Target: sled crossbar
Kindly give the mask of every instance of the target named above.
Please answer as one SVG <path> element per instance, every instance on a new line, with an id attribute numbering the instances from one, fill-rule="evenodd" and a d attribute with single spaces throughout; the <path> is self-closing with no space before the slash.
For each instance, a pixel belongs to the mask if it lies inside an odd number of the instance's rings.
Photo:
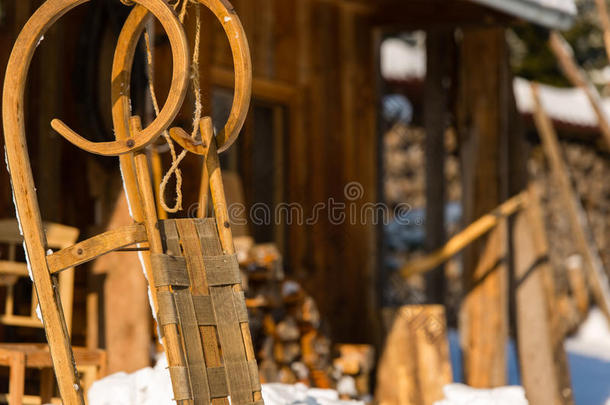
<path id="1" fill-rule="evenodd" d="M 53 274 L 69 268 L 83 264 L 103 255 L 116 250 L 139 243 L 147 242 L 148 238 L 144 224 L 134 224 L 108 231 L 69 247 L 60 250 L 47 256 L 47 262 L 51 273 Z"/>

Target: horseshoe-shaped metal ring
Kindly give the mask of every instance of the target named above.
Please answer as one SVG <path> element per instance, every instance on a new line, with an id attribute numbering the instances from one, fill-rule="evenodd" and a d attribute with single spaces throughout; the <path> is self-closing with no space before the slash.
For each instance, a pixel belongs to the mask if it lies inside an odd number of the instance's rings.
<path id="1" fill-rule="evenodd" d="M 210 9 L 222 25 L 230 44 L 233 58 L 235 74 L 234 94 L 231 112 L 224 128 L 217 133 L 216 140 L 219 152 L 226 150 L 233 144 L 242 128 L 249 108 L 252 80 L 252 71 L 249 47 L 243 27 L 232 5 L 226 0 L 197 0 L 203 5 Z M 133 52 L 143 30 L 147 14 L 141 7 L 135 7 L 131 13 L 120 35 L 113 66 L 113 79 L 120 72 L 130 72 L 133 61 Z M 130 105 L 128 92 L 119 94 L 119 90 L 113 86 L 113 99 L 116 103 L 113 109 L 113 119 L 117 139 L 126 139 L 129 129 Z M 193 153 L 204 155 L 207 150 L 200 145 L 194 143 L 188 138 L 178 135 L 183 132 L 169 131 L 172 138 L 182 147 Z M 129 88 L 130 75 L 126 74 L 120 82 L 125 83 L 125 89 Z"/>
<path id="2" fill-rule="evenodd" d="M 106 142 L 93 142 L 86 139 L 71 129 L 60 120 L 54 119 L 51 124 L 54 129 L 69 141 L 78 147 L 91 153 L 108 156 L 115 156 L 135 151 L 144 147 L 153 142 L 174 119 L 180 109 L 188 88 L 188 68 L 189 64 L 188 47 L 185 34 L 182 25 L 176 16 L 172 8 L 163 0 L 133 0 L 138 4 L 147 9 L 160 21 L 167 33 L 172 47 L 173 61 L 172 89 L 162 110 L 155 120 L 146 128 L 129 139 L 125 139 Z M 17 91 L 13 92 L 8 106 L 4 102 L 4 109 L 11 109 L 10 115 L 23 117 L 23 96 L 27 72 L 33 55 L 39 41 L 50 26 L 71 9 L 89 0 L 47 0 L 32 17 L 17 40 L 7 71 L 12 73 L 6 76 Z"/>

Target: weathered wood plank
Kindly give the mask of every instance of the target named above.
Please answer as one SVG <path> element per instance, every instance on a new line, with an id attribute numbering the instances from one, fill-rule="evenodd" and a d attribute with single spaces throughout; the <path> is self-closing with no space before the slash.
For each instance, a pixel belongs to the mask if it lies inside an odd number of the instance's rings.
<path id="1" fill-rule="evenodd" d="M 79 265 L 85 263 L 105 254 L 130 245 L 147 241 L 146 227 L 142 224 L 133 224 L 108 231 L 47 256 L 47 260 L 51 273 L 59 272 L 67 268 Z"/>
<path id="2" fill-rule="evenodd" d="M 508 134 L 501 118 L 509 112 L 508 92 L 500 90 L 505 86 L 510 86 L 510 79 L 505 73 L 505 65 L 508 54 L 504 29 L 497 27 L 473 27 L 464 30 L 459 53 L 459 83 L 457 107 L 457 128 L 460 139 L 460 156 L 462 165 L 463 221 L 468 224 L 501 204 L 506 196 L 503 190 L 504 163 L 506 159 L 505 141 Z M 506 359 L 505 348 L 508 332 L 508 308 L 507 297 L 508 281 L 506 265 L 507 246 L 506 223 L 503 219 L 487 236 L 476 241 L 463 251 L 465 297 L 460 316 L 466 383 L 476 387 L 489 387 L 506 385 Z"/>
<path id="3" fill-rule="evenodd" d="M 416 306 L 416 305 L 402 307 L 398 310 L 386 341 L 384 349 L 378 367 L 376 397 L 380 405 L 431 405 L 444 398 L 442 387 L 452 382 L 452 376 L 444 307 L 436 305 Z"/>
<path id="4" fill-rule="evenodd" d="M 536 187 L 532 185 L 529 192 L 530 197 L 526 209 L 518 213 L 513 224 L 514 263 L 515 271 L 517 337 L 522 380 L 530 405 L 558 405 L 573 404 L 566 354 L 563 348 L 563 339 L 559 339 L 559 344 L 555 344 L 557 335 L 562 335 L 553 319 L 555 310 L 554 285 L 545 286 L 547 278 L 552 278 L 546 234 L 540 209 Z M 566 380 L 568 385 L 564 386 Z"/>

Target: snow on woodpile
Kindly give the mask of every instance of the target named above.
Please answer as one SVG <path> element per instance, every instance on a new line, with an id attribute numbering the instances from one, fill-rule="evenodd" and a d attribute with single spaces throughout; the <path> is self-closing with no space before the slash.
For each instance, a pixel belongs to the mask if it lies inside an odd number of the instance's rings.
<path id="1" fill-rule="evenodd" d="M 579 88 L 560 88 L 541 84 L 539 85 L 541 101 L 548 115 L 557 121 L 561 121 L 573 125 L 595 128 L 598 124 L 598 119 L 584 91 Z M 517 105 L 520 112 L 526 114 L 533 114 L 534 110 L 534 105 L 530 82 L 521 78 L 516 78 L 513 84 Z M 610 117 L 610 99 L 602 99 L 602 105 L 607 117 Z"/>
<path id="2" fill-rule="evenodd" d="M 576 14 L 577 10 L 575 4 L 573 0 L 537 0 L 537 2 L 549 8 L 553 8 L 570 14 Z"/>
<path id="3" fill-rule="evenodd" d="M 492 389 L 480 389 L 472 388 L 462 384 L 451 384 L 444 387 L 443 391 L 446 399 L 436 402 L 435 405 L 528 405 L 523 387 L 517 386 L 500 387 Z"/>
<path id="4" fill-rule="evenodd" d="M 114 374 L 95 382 L 88 392 L 89 405 L 174 405 L 171 385 L 166 357 L 162 355 L 154 368 L 148 367 L 129 374 L 123 372 Z M 274 383 L 262 385 L 263 398 L 266 405 L 290 405 L 294 404 L 315 405 L 365 405 L 361 401 L 340 401 L 338 391 L 327 389 L 317 389 L 309 388 L 303 384 L 290 385 Z"/>
<path id="5" fill-rule="evenodd" d="M 384 79 L 395 82 L 423 80 L 426 74 L 425 38 L 421 33 L 417 33 L 408 41 L 401 38 L 388 38 L 381 44 L 381 72 Z M 540 85 L 540 96 L 546 111 L 553 120 L 576 126 L 592 129 L 597 128 L 598 120 L 584 92 L 578 88 L 561 88 L 545 85 Z M 531 91 L 531 82 L 522 78 L 514 78 L 513 87 L 518 109 L 523 114 L 532 114 L 534 109 L 533 99 Z M 606 115 L 610 118 L 610 99 L 604 98 L 601 103 Z"/>

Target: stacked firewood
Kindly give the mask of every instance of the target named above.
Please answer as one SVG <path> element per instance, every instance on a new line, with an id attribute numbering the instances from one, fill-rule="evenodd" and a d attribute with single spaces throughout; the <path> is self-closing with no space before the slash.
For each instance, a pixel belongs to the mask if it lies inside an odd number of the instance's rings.
<path id="1" fill-rule="evenodd" d="M 594 148 L 585 144 L 562 141 L 562 150 L 571 175 L 572 183 L 585 210 L 592 233 L 606 268 L 610 268 L 610 250 L 603 248 L 608 246 L 610 231 L 610 185 L 607 181 L 610 171 L 610 165 L 606 157 Z M 558 188 L 548 169 L 547 164 L 541 149 L 535 148 L 530 164 L 530 168 L 534 178 L 544 185 L 543 202 L 546 216 L 547 234 L 552 235 L 549 239 L 553 267 L 559 270 L 557 276 L 560 280 L 559 285 L 567 284 L 566 275 L 566 267 L 570 256 L 578 254 L 562 200 L 558 195 Z"/>
<path id="2" fill-rule="evenodd" d="M 344 398 L 370 399 L 369 383 L 374 361 L 373 348 L 367 345 L 333 345 L 329 338 L 322 332 L 320 315 L 315 302 L 296 281 L 286 279 L 284 275 L 281 256 L 276 246 L 272 244 L 254 245 L 250 238 L 236 238 L 235 244 L 246 288 L 246 301 L 249 311 L 252 336 L 262 383 L 278 382 L 290 384 L 303 383 L 311 387 L 337 389 Z"/>
<path id="3" fill-rule="evenodd" d="M 387 202 L 391 205 L 402 203 L 407 203 L 416 208 L 425 206 L 425 131 L 421 128 L 408 126 L 398 122 L 384 136 L 384 155 L 385 173 L 384 186 Z M 448 130 L 445 135 L 445 174 L 447 185 L 447 201 L 459 201 L 461 197 L 461 192 L 459 160 L 457 154 L 457 137 L 454 130 Z"/>

